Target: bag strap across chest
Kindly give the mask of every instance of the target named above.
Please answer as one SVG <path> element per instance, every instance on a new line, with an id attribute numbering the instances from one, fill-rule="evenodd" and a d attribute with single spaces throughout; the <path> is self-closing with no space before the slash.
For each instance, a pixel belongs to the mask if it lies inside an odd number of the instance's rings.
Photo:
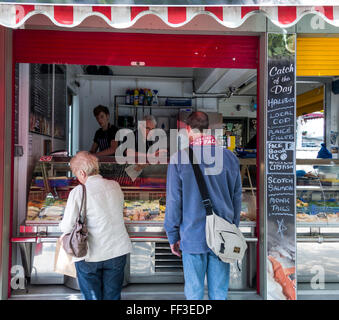
<path id="1" fill-rule="evenodd" d="M 208 216 L 213 214 L 212 204 L 210 198 L 206 183 L 205 181 L 202 173 L 194 155 L 193 150 L 190 146 L 188 149 L 189 153 L 189 159 L 193 169 L 194 173 L 199 189 L 202 199 L 203 204 L 206 210 L 206 215 Z"/>

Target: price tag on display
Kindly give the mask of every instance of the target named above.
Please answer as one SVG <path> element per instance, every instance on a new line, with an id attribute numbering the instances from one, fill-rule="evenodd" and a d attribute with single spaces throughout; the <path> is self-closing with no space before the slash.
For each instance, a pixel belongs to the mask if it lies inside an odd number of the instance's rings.
<path id="1" fill-rule="evenodd" d="M 52 158 L 54 157 L 50 156 L 43 156 L 41 157 L 40 157 L 39 161 L 42 162 L 48 162 L 52 161 Z"/>

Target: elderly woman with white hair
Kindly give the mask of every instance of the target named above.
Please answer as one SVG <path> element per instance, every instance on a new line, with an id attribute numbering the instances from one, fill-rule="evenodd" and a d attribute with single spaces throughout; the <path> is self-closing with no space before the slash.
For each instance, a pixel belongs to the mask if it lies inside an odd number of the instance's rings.
<path id="1" fill-rule="evenodd" d="M 80 151 L 70 161 L 71 170 L 81 184 L 85 184 L 87 200 L 86 208 L 88 235 L 88 252 L 86 256 L 82 258 L 74 258 L 79 286 L 85 300 L 119 300 L 121 297 L 121 292 L 123 281 L 127 254 L 131 252 L 132 246 L 124 223 L 123 214 L 123 210 L 124 196 L 118 183 L 114 181 L 105 179 L 99 174 L 98 158 L 86 151 Z M 60 228 L 63 233 L 67 233 L 72 230 L 79 212 L 82 198 L 82 187 L 79 185 L 70 192 L 65 210 L 63 219 L 60 224 Z"/>

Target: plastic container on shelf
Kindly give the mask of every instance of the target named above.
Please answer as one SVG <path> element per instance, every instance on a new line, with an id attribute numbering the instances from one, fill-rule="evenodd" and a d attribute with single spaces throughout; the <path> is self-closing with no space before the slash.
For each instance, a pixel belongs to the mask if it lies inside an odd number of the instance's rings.
<path id="1" fill-rule="evenodd" d="M 168 106 L 191 106 L 192 104 L 192 99 L 188 98 L 167 98 L 165 103 L 167 107 Z"/>
<path id="2" fill-rule="evenodd" d="M 152 94 L 153 98 L 152 101 L 152 105 L 157 105 L 155 106 L 159 105 L 158 96 L 158 90 L 152 90 Z"/>
<path id="3" fill-rule="evenodd" d="M 130 99 L 130 105 L 133 105 L 134 103 L 134 90 L 130 89 L 129 91 Z"/>
<path id="4" fill-rule="evenodd" d="M 150 89 L 146 89 L 145 96 L 145 105 L 150 106 L 152 105 L 152 101 L 153 97 L 152 92 Z"/>
<path id="5" fill-rule="evenodd" d="M 136 107 L 139 103 L 139 90 L 137 89 L 134 90 L 134 96 L 133 103 Z"/>
<path id="6" fill-rule="evenodd" d="M 145 93 L 143 89 L 140 89 L 139 94 L 139 99 L 138 104 L 140 105 L 144 105 L 144 103 Z"/>
<path id="7" fill-rule="evenodd" d="M 126 90 L 125 103 L 126 104 L 128 105 L 131 104 L 131 97 L 130 90 Z"/>

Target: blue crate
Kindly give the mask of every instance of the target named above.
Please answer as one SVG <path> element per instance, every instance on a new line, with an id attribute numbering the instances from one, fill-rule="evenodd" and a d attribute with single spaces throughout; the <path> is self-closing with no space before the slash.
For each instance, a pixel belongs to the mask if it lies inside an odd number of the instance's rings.
<path id="1" fill-rule="evenodd" d="M 235 150 L 239 157 L 244 158 L 256 158 L 256 149 L 240 148 L 237 147 Z"/>
<path id="2" fill-rule="evenodd" d="M 69 186 L 70 182 L 71 179 L 48 179 L 50 187 L 54 188 L 55 187 L 64 187 Z M 44 186 L 44 180 L 40 178 L 36 178 L 35 180 L 35 184 L 39 187 L 43 188 Z"/>
<path id="3" fill-rule="evenodd" d="M 303 213 L 310 214 L 309 207 L 296 207 L 297 209 L 296 208 L 297 213 Z"/>
<path id="4" fill-rule="evenodd" d="M 167 98 L 165 104 L 167 106 L 191 106 L 192 104 L 192 99 L 179 99 Z"/>
<path id="5" fill-rule="evenodd" d="M 321 212 L 329 213 L 333 213 L 334 214 L 339 213 L 339 207 L 335 207 L 321 206 L 311 205 L 309 211 L 311 215 L 313 215 L 317 214 Z"/>

